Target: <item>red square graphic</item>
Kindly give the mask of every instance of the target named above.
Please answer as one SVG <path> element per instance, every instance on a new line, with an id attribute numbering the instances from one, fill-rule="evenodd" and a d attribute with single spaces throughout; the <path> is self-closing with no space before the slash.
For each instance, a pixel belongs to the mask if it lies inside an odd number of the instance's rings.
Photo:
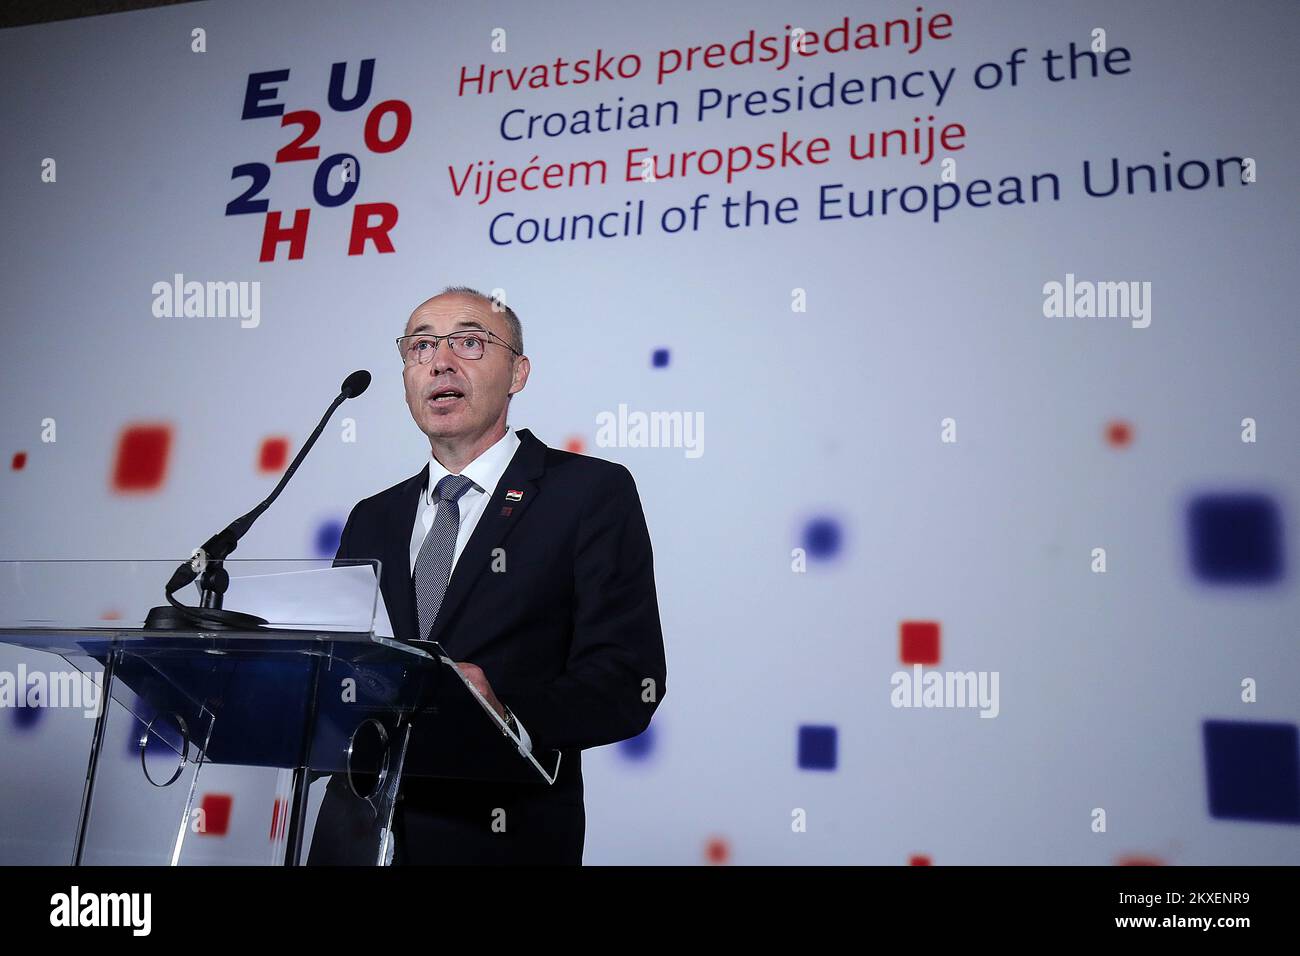
<path id="1" fill-rule="evenodd" d="M 224 836 L 228 833 L 233 801 L 233 796 L 229 794 L 204 794 L 201 803 L 203 827 L 199 835 L 208 836 Z"/>
<path id="2" fill-rule="evenodd" d="M 900 657 L 903 664 L 937 665 L 940 660 L 940 624 L 936 621 L 903 621 L 900 626 Z"/>
<path id="3" fill-rule="evenodd" d="M 927 855 L 917 854 L 919 855 L 914 855 L 909 858 L 909 866 L 932 866 L 932 859 Z"/>
<path id="4" fill-rule="evenodd" d="M 268 437 L 262 441 L 259 455 L 258 470 L 263 473 L 280 473 L 286 468 L 288 462 L 289 440 L 285 437 Z"/>
<path id="5" fill-rule="evenodd" d="M 273 842 L 283 835 L 284 827 L 287 820 L 287 814 L 284 802 L 281 798 L 277 797 L 274 801 L 269 840 Z"/>
<path id="6" fill-rule="evenodd" d="M 727 863 L 730 858 L 730 847 L 728 841 L 721 837 L 713 837 L 706 842 L 705 855 L 707 862 L 714 865 L 722 865 Z"/>
<path id="7" fill-rule="evenodd" d="M 1120 420 L 1114 420 L 1106 424 L 1106 440 L 1113 447 L 1121 448 L 1130 445 L 1133 440 L 1133 428 L 1128 422 Z"/>
<path id="8" fill-rule="evenodd" d="M 27 461 L 27 452 L 15 452 L 12 458 L 11 468 L 15 471 L 23 470 Z"/>
<path id="9" fill-rule="evenodd" d="M 163 424 L 138 424 L 127 426 L 120 435 L 117 448 L 112 481 L 113 489 L 118 492 L 152 492 L 160 489 L 165 477 L 172 437 L 171 426 Z"/>

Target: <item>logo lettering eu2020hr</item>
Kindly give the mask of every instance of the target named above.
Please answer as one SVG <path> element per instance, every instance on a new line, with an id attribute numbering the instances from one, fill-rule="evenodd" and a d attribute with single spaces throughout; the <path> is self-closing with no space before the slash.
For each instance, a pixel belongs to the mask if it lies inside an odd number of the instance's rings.
<path id="1" fill-rule="evenodd" d="M 273 163 L 251 162 L 233 166 L 231 181 L 252 180 L 245 190 L 226 205 L 226 216 L 257 215 L 265 216 L 259 262 L 274 261 L 283 245 L 290 260 L 303 258 L 310 228 L 312 208 L 294 209 L 287 225 L 285 210 L 270 210 L 270 199 L 262 196 L 276 172 L 289 172 L 295 163 L 313 163 L 312 196 L 315 204 L 327 210 L 345 206 L 355 199 L 366 167 L 373 155 L 389 154 L 402 146 L 410 135 L 412 120 L 411 107 L 402 99 L 389 99 L 376 103 L 363 115 L 361 156 L 341 151 L 321 159 L 321 149 L 315 140 L 322 127 L 322 112 L 311 109 L 286 110 L 281 84 L 290 82 L 289 68 L 248 74 L 241 121 L 279 117 L 281 127 L 293 134 L 275 154 Z M 363 255 L 369 244 L 380 254 L 395 251 L 390 233 L 397 223 L 398 209 L 394 203 L 374 201 L 354 204 L 346 254 Z M 375 59 L 364 59 L 354 71 L 346 61 L 332 64 L 326 95 L 327 108 L 334 114 L 351 114 L 366 106 L 372 95 Z M 349 85 L 355 87 L 350 96 L 344 92 Z M 355 82 L 349 82 L 349 73 L 355 73 Z"/>

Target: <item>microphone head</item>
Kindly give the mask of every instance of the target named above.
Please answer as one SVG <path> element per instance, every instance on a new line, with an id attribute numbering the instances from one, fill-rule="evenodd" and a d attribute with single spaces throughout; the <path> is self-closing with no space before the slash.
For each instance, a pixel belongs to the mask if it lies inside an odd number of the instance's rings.
<path id="1" fill-rule="evenodd" d="M 341 386 L 341 392 L 347 398 L 354 398 L 365 392 L 371 383 L 372 377 L 370 372 L 366 370 L 358 370 L 349 375 L 343 382 Z"/>

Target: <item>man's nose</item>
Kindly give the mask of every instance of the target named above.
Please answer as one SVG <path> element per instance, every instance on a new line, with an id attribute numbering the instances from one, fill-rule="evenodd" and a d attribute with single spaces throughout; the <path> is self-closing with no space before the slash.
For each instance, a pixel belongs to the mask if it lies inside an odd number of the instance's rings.
<path id="1" fill-rule="evenodd" d="M 457 368 L 454 354 L 449 341 L 443 340 L 439 344 L 430 363 L 431 375 L 434 375 Z"/>

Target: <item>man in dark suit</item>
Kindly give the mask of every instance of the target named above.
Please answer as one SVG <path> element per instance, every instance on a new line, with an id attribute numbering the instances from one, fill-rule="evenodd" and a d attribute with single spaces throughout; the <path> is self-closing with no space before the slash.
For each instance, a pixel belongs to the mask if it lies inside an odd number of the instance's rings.
<path id="1" fill-rule="evenodd" d="M 379 559 L 382 563 L 380 586 L 396 639 L 436 641 L 533 754 L 561 752 L 559 775 L 553 785 L 405 777 L 394 818 L 397 863 L 581 863 L 585 829 L 580 750 L 630 738 L 644 731 L 665 691 L 666 669 L 648 532 L 633 477 L 622 465 L 547 447 L 526 429 L 516 432 L 506 424 L 510 398 L 525 387 L 530 370 L 518 319 L 510 308 L 471 289 L 456 286 L 416 307 L 399 342 L 408 408 L 431 445 L 430 461 L 415 476 L 355 505 L 343 530 L 337 559 Z M 311 862 L 325 861 L 341 833 L 327 822 L 313 834 Z"/>

